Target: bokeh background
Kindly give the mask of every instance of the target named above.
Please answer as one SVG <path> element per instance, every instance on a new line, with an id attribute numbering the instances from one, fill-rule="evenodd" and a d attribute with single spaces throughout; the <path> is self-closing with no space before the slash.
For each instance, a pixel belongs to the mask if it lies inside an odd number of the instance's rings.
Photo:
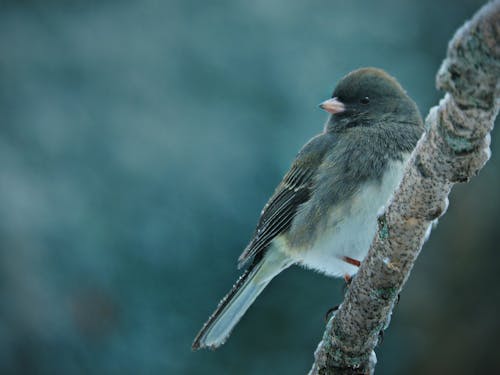
<path id="1" fill-rule="evenodd" d="M 425 115 L 443 94 L 434 89 L 434 78 L 453 32 L 480 7 L 482 1 L 431 0 L 339 1 L 234 0 L 218 1 L 169 0 L 37 1 L 0 1 L 0 374 L 306 374 L 324 327 L 324 313 L 342 300 L 342 282 L 294 267 L 272 282 L 238 326 L 227 344 L 216 352 L 191 352 L 190 345 L 196 332 L 237 277 L 236 260 L 249 239 L 261 209 L 301 145 L 320 130 L 327 116 L 316 105 L 329 96 L 337 80 L 352 69 L 368 65 L 384 68 L 399 79 Z M 377 354 L 379 374 L 446 374 L 499 373 L 500 291 L 498 216 L 500 212 L 500 137 L 493 135 L 493 156 L 478 178 L 453 190 L 450 207 L 421 254 Z"/>

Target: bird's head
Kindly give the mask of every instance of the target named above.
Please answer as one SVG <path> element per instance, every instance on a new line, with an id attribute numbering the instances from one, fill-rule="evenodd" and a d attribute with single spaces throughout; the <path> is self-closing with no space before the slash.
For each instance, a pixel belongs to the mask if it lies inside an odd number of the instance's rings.
<path id="1" fill-rule="evenodd" d="M 381 69 L 373 68 L 361 68 L 350 73 L 341 79 L 334 91 L 331 98 L 320 104 L 320 107 L 331 114 L 326 125 L 327 129 L 338 130 L 354 127 L 371 127 L 393 121 L 421 126 L 421 118 L 417 106 L 396 80 Z"/>

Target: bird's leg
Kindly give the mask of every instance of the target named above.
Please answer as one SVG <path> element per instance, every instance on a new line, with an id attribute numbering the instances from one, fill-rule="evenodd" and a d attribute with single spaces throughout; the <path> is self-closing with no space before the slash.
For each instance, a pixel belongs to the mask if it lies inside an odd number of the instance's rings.
<path id="1" fill-rule="evenodd" d="M 362 264 L 361 263 L 360 261 L 347 256 L 343 256 L 341 259 L 347 263 L 352 265 L 358 267 Z"/>

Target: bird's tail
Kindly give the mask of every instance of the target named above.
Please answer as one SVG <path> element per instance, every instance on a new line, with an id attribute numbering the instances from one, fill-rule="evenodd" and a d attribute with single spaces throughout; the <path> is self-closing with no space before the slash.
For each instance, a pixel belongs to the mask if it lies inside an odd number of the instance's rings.
<path id="1" fill-rule="evenodd" d="M 204 348 L 214 349 L 223 344 L 229 336 L 232 330 L 250 306 L 271 280 L 280 272 L 291 265 L 293 262 L 280 251 L 271 247 L 260 261 L 253 263 L 237 281 L 229 292 L 220 302 L 217 308 L 204 325 L 196 337 L 192 345 L 193 350 Z"/>

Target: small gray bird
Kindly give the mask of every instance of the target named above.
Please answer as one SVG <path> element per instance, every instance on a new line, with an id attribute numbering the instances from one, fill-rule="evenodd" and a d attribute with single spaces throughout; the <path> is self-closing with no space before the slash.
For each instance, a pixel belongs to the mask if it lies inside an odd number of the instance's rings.
<path id="1" fill-rule="evenodd" d="M 365 258 L 377 228 L 376 219 L 379 209 L 386 203 L 401 180 L 405 164 L 424 130 L 422 120 L 416 105 L 396 80 L 380 69 L 363 68 L 350 73 L 339 82 L 331 97 L 319 106 L 330 114 L 322 133 L 311 139 L 301 150 L 264 208 L 252 239 L 239 258 L 239 266 L 250 263 L 247 269 L 220 303 L 194 340 L 192 348 L 216 348 L 224 343 L 239 320 L 270 281 L 283 270 L 295 263 L 331 276 L 349 278 L 356 273 L 361 261 Z"/>

